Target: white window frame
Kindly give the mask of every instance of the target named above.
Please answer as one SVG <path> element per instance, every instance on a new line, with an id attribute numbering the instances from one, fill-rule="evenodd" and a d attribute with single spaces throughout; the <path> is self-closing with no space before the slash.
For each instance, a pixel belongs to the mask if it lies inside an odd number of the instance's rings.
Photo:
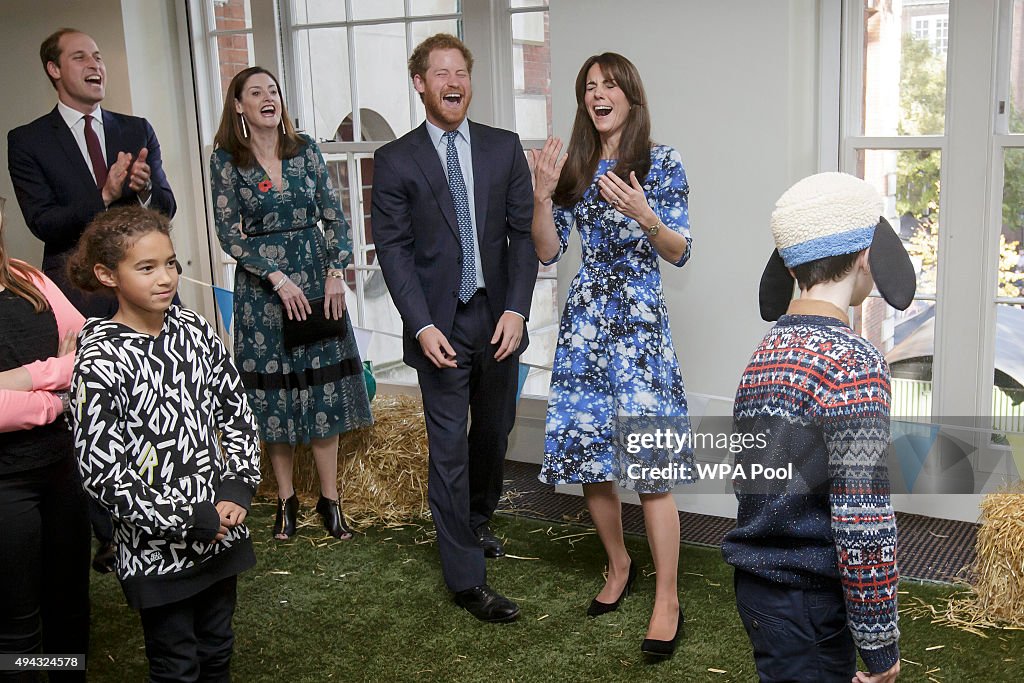
<path id="1" fill-rule="evenodd" d="M 934 149 L 940 151 L 940 208 L 943 224 L 939 235 L 936 297 L 919 296 L 919 300 L 936 300 L 932 417 L 991 417 L 995 335 L 995 303 L 1024 303 L 995 296 L 1002 197 L 1002 149 L 1024 147 L 1024 135 L 995 134 L 997 82 L 1002 88 L 1004 101 L 1008 77 L 995 66 L 1010 53 L 997 47 L 1009 38 L 1009 19 L 1012 0 L 977 0 L 970 3 L 950 2 L 948 30 L 946 111 L 944 134 L 919 136 L 864 136 L 860 130 L 862 115 L 859 96 L 842 98 L 839 130 L 840 170 L 855 171 L 858 150 Z M 842 2 L 843 38 L 841 89 L 843 93 L 859 93 L 863 70 L 862 56 L 864 0 L 832 0 L 826 4 Z M 977 426 L 984 429 L 992 426 L 979 420 Z M 992 78 L 976 77 L 987 72 Z M 979 226 L 978 216 L 986 217 Z"/>

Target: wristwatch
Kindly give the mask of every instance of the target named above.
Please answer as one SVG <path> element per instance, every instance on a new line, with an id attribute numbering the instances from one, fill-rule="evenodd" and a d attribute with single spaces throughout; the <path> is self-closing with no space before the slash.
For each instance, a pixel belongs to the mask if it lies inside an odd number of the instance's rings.
<path id="1" fill-rule="evenodd" d="M 657 235 L 662 227 L 662 223 L 659 218 L 653 225 L 646 227 L 642 227 L 649 237 L 653 237 Z"/>
<path id="2" fill-rule="evenodd" d="M 70 397 L 68 391 L 57 391 L 59 392 L 54 392 L 61 402 L 62 406 L 62 412 L 67 413 L 70 408 Z"/>

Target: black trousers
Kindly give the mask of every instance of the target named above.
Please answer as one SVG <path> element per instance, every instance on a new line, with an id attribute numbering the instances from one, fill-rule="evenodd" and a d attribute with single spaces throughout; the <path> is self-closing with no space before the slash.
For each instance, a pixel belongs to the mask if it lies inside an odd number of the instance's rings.
<path id="1" fill-rule="evenodd" d="M 514 424 L 519 359 L 510 357 L 499 363 L 493 358 L 498 346 L 489 343 L 496 326 L 485 294 L 481 289 L 469 302 L 458 306 L 449 342 L 456 352 L 457 368 L 421 370 L 418 374 L 424 407 L 429 449 L 428 499 L 436 529 L 443 575 L 449 590 L 460 591 L 486 582 L 485 558 L 475 536 L 475 529 L 489 521 L 500 499 L 508 436 Z"/>
<path id="2" fill-rule="evenodd" d="M 738 611 L 753 648 L 756 669 L 761 683 L 848 683 L 856 674 L 856 651 L 848 625 L 844 595 L 838 579 L 833 587 L 817 589 L 796 589 L 776 584 L 738 569 L 733 576 Z"/>
<path id="3" fill-rule="evenodd" d="M 237 576 L 230 576 L 189 598 L 163 606 L 141 609 L 140 613 L 150 671 L 150 682 L 230 682 L 230 666 L 234 637 L 231 623 L 236 603 Z"/>
<path id="4" fill-rule="evenodd" d="M 0 476 L 0 653 L 87 654 L 89 641 L 89 561 L 90 539 L 86 499 L 72 456 L 47 466 Z M 51 672 L 50 681 L 85 680 L 85 672 Z M 35 673 L 16 676 L 10 672 L 0 672 L 0 680 L 35 680 Z"/>

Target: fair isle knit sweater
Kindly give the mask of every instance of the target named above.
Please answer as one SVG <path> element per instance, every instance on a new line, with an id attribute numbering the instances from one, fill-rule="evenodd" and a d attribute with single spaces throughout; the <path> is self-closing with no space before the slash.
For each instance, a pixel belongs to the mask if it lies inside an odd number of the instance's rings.
<path id="1" fill-rule="evenodd" d="M 843 312 L 826 302 L 798 300 L 763 339 L 742 376 L 734 404 L 734 428 L 737 433 L 768 433 L 768 448 L 739 453 L 736 461 L 749 468 L 755 461 L 779 468 L 793 462 L 796 480 L 758 491 L 755 483 L 736 486 L 739 504 L 736 528 L 727 535 L 722 547 L 725 560 L 738 569 L 779 584 L 797 588 L 815 588 L 842 583 L 849 625 L 855 644 L 871 673 L 884 672 L 899 660 L 897 598 L 896 529 L 886 462 L 889 439 L 890 385 L 888 367 L 880 352 L 847 325 Z"/>

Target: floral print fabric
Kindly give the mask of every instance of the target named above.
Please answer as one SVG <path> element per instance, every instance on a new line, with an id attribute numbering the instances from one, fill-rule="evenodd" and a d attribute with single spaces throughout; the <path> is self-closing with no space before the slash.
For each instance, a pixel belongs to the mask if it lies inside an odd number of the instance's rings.
<path id="1" fill-rule="evenodd" d="M 677 433 L 689 432 L 684 386 L 671 335 L 656 251 L 638 223 L 615 210 L 601 198 L 595 179 L 612 168 L 614 161 L 600 160 L 593 183 L 573 208 L 554 207 L 554 218 L 561 245 L 560 256 L 566 250 L 573 224 L 577 226 L 582 242 L 582 265 L 571 285 L 561 321 L 552 374 L 546 424 L 545 453 L 540 480 L 555 484 L 616 481 L 623 487 L 643 493 L 663 492 L 689 479 L 685 476 L 654 480 L 633 476 L 640 471 L 630 466 L 664 467 L 664 456 L 646 451 L 633 455 L 617 444 L 617 427 L 624 418 L 667 419 Z M 690 256 L 688 185 L 679 154 L 668 146 L 654 146 L 651 153 L 652 166 L 643 185 L 648 202 L 666 227 L 686 236 L 687 248 L 676 266 L 683 266 Z M 674 457 L 674 462 L 692 464 L 692 452 L 688 447 Z"/>
<path id="2" fill-rule="evenodd" d="M 265 442 L 307 443 L 314 438 L 324 438 L 372 423 L 362 367 L 350 322 L 344 338 L 327 340 L 286 350 L 282 342 L 283 307 L 266 276 L 278 270 L 287 275 L 311 301 L 324 297 L 327 269 L 347 267 L 351 260 L 351 231 L 344 217 L 324 161 L 316 144 L 306 137 L 307 146 L 297 156 L 282 161 L 282 189 L 274 188 L 262 167 L 240 169 L 223 149 L 215 150 L 210 161 L 216 230 L 223 249 L 238 262 L 235 272 L 234 305 L 235 360 Z"/>

